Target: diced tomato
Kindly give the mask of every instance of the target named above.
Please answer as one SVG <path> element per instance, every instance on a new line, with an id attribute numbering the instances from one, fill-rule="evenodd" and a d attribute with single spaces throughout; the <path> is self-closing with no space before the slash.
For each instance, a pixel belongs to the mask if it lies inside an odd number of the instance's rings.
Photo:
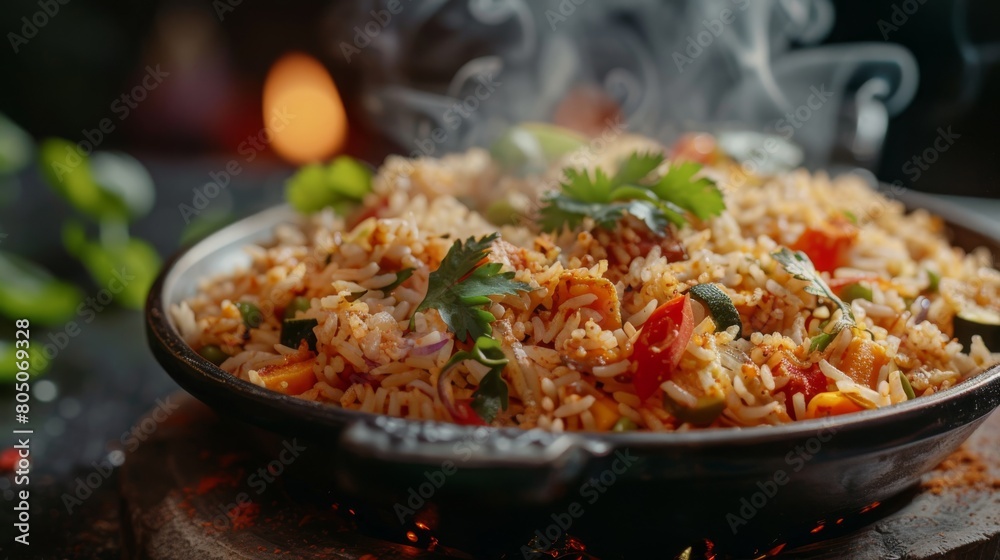
<path id="1" fill-rule="evenodd" d="M 455 403 L 455 409 L 459 412 L 453 419 L 454 422 L 461 425 L 471 425 L 486 426 L 487 424 L 475 411 L 471 406 L 471 399 L 458 399 Z"/>
<path id="2" fill-rule="evenodd" d="M 809 403 L 816 395 L 826 391 L 828 382 L 826 377 L 819 368 L 818 364 L 804 365 L 794 358 L 783 354 L 780 363 L 771 371 L 775 377 L 788 377 L 789 381 L 780 389 L 776 393 L 784 393 L 786 405 L 789 411 L 794 413 L 794 408 L 791 404 L 793 395 L 797 393 L 803 393 L 805 403 Z"/>
<path id="3" fill-rule="evenodd" d="M 721 152 L 714 137 L 708 134 L 702 133 L 688 133 L 677 140 L 671 148 L 672 154 L 671 160 L 683 160 L 692 161 L 708 165 L 715 165 L 721 158 Z"/>
<path id="4" fill-rule="evenodd" d="M 810 259 L 815 267 L 819 271 L 831 272 L 845 263 L 848 252 L 855 243 L 858 233 L 858 228 L 847 220 L 835 218 L 821 228 L 808 228 L 790 248 L 804 252 Z"/>
<path id="5" fill-rule="evenodd" d="M 638 338 L 635 343 L 632 358 L 635 369 L 633 380 L 638 397 L 644 401 L 653 394 L 660 384 L 669 379 L 680 360 L 691 338 L 693 330 L 693 313 L 689 295 L 685 293 L 665 303 L 655 310 L 643 326 Z"/>
<path id="6" fill-rule="evenodd" d="M 887 364 L 889 360 L 883 347 L 868 339 L 862 332 L 853 339 L 844 354 L 838 367 L 842 371 L 857 383 L 872 389 L 876 389 L 881 368 Z"/>
<path id="7" fill-rule="evenodd" d="M 665 257 L 668 262 L 677 262 L 688 258 L 685 248 L 681 242 L 670 232 L 664 236 L 658 236 L 652 239 L 648 239 L 641 234 L 638 244 L 640 255 L 647 256 L 654 246 L 659 246 L 661 250 L 661 255 Z"/>

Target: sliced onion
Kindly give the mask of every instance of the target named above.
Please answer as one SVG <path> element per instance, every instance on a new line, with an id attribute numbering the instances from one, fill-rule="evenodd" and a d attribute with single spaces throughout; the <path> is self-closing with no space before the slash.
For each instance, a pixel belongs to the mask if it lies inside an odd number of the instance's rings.
<path id="1" fill-rule="evenodd" d="M 417 346 L 410 351 L 410 354 L 416 356 L 424 356 L 435 353 L 442 348 L 449 342 L 450 338 L 444 338 L 437 342 L 422 346 Z"/>
<path id="2" fill-rule="evenodd" d="M 733 364 L 743 365 L 744 364 L 753 363 L 750 357 L 743 351 L 735 347 L 727 345 L 724 345 L 719 347 L 720 354 Z M 737 368 L 730 367 L 730 369 L 736 370 Z"/>
<path id="3" fill-rule="evenodd" d="M 929 299 L 923 296 L 919 296 L 913 304 L 917 305 L 920 309 L 913 319 L 915 325 L 924 322 L 928 317 L 929 309 L 931 304 Z"/>

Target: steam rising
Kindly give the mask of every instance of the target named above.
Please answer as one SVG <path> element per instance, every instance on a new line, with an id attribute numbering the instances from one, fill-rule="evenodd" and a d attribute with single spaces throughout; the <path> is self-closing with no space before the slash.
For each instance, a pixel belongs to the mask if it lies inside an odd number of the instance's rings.
<path id="1" fill-rule="evenodd" d="M 448 0 L 387 2 L 380 0 L 354 3 L 331 12 L 331 54 L 346 64 L 358 65 L 363 81 L 364 103 L 377 127 L 409 151 L 430 156 L 487 143 L 510 124 L 530 120 L 551 121 L 572 91 L 597 91 L 618 107 L 629 130 L 670 142 L 686 131 L 749 132 L 750 143 L 762 141 L 762 134 L 784 137 L 801 147 L 806 165 L 873 164 L 884 139 L 889 117 L 904 109 L 915 93 L 918 71 L 910 53 L 898 45 L 864 43 L 818 46 L 834 23 L 834 8 L 828 0 L 713 0 L 691 1 L 625 0 L 611 3 L 594 0 Z"/>

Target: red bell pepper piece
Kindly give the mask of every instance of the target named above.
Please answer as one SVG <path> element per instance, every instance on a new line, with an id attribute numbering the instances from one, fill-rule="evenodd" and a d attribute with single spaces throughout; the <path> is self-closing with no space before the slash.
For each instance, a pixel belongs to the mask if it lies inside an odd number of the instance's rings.
<path id="1" fill-rule="evenodd" d="M 458 424 L 463 425 L 469 425 L 486 426 L 488 425 L 475 411 L 471 406 L 471 399 L 459 399 L 455 401 L 455 408 L 459 414 L 454 416 L 453 421 Z"/>
<path id="2" fill-rule="evenodd" d="M 827 391 L 828 380 L 820 369 L 818 364 L 803 365 L 797 360 L 784 355 L 772 372 L 775 377 L 785 376 L 790 379 L 783 387 L 775 392 L 785 394 L 787 407 L 790 412 L 795 411 L 790 401 L 795 393 L 803 393 L 806 405 L 818 394 Z"/>
<path id="3" fill-rule="evenodd" d="M 632 358 L 635 368 L 633 379 L 637 395 L 644 401 L 653 394 L 662 382 L 669 380 L 691 338 L 693 330 L 693 314 L 689 294 L 676 297 L 657 308 L 645 323 L 635 343 Z"/>
<path id="4" fill-rule="evenodd" d="M 821 228 L 807 228 L 796 242 L 792 245 L 791 249 L 804 252 L 810 259 L 815 267 L 819 271 L 831 272 L 845 263 L 847 259 L 847 253 L 854 244 L 858 235 L 858 228 L 846 220 L 834 219 Z"/>

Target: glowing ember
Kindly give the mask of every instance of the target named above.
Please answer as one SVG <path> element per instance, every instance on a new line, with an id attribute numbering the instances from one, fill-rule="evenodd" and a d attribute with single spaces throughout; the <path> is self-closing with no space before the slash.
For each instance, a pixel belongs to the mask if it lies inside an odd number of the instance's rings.
<path id="1" fill-rule="evenodd" d="M 874 509 L 881 505 L 881 503 L 877 501 L 876 501 L 866 506 L 860 510 L 860 513 L 865 513 Z"/>
<path id="2" fill-rule="evenodd" d="M 417 542 L 418 538 L 418 536 L 412 531 L 408 531 L 406 534 L 407 539 L 412 542 Z"/>
<path id="3" fill-rule="evenodd" d="M 346 138 L 347 128 L 347 116 L 339 93 L 327 70 L 315 58 L 299 53 L 292 53 L 282 57 L 272 67 L 267 77 L 263 94 L 263 112 L 264 122 L 271 134 L 271 143 L 277 153 L 293 163 L 300 164 L 328 159 L 342 148 Z"/>

